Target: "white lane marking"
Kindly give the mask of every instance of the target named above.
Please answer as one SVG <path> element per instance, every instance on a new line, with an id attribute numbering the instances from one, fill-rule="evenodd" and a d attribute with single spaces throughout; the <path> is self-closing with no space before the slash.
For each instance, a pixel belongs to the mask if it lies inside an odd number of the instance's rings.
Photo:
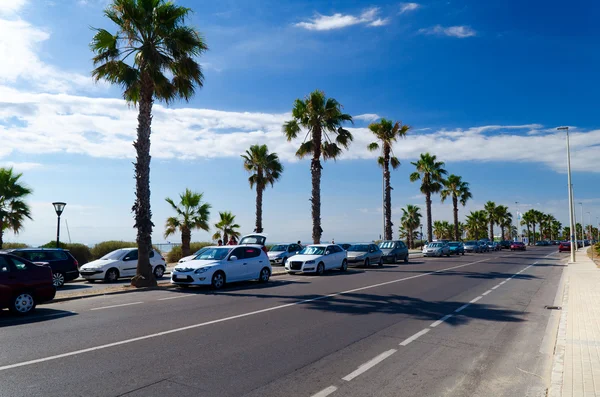
<path id="1" fill-rule="evenodd" d="M 492 292 L 491 288 L 490 290 L 487 291 L 483 293 L 482 292 L 482 296 L 485 296 Z"/>
<path id="2" fill-rule="evenodd" d="M 350 381 L 368 370 L 381 362 L 392 355 L 398 351 L 395 349 L 391 349 L 381 354 L 369 361 L 365 363 L 358 367 L 358 369 L 346 376 L 341 379 L 346 381 Z"/>
<path id="3" fill-rule="evenodd" d="M 493 287 L 490 289 L 493 290 L 497 289 L 500 285 L 497 285 Z"/>
<path id="4" fill-rule="evenodd" d="M 158 301 L 162 301 L 176 299 L 184 298 L 193 296 L 197 296 L 194 294 L 188 294 L 184 295 L 177 296 L 171 297 L 169 297 L 157 299 Z"/>
<path id="5" fill-rule="evenodd" d="M 101 310 L 112 308 L 127 306 L 141 304 L 145 302 L 131 302 L 133 303 L 128 303 L 116 305 L 107 306 L 95 308 L 90 309 L 90 311 Z"/>
<path id="6" fill-rule="evenodd" d="M 326 397 L 331 394 L 337 390 L 337 387 L 333 386 L 330 386 L 326 388 L 311 396 L 312 397 Z"/>
<path id="7" fill-rule="evenodd" d="M 405 346 L 406 346 L 415 340 L 424 335 L 430 331 L 430 329 L 424 329 L 406 339 L 398 345 Z"/>
<path id="8" fill-rule="evenodd" d="M 500 286 L 506 283 L 506 280 L 503 281 L 498 284 Z"/>
<path id="9" fill-rule="evenodd" d="M 474 303 L 478 301 L 483 298 L 483 296 L 479 296 L 475 298 L 468 303 Z"/>
<path id="10" fill-rule="evenodd" d="M 441 324 L 447 320 L 452 317 L 452 314 L 447 314 L 449 315 L 446 315 L 440 319 L 431 324 L 430 327 L 434 328 Z"/>
<path id="11" fill-rule="evenodd" d="M 470 306 L 470 303 L 467 303 L 455 310 L 456 313 L 460 312 L 469 306 Z"/>
<path id="12" fill-rule="evenodd" d="M 282 309 L 346 294 L 392 284 L 454 269 L 472 265 L 490 260 L 491 258 L 486 259 L 431 272 L 367 286 L 341 292 L 324 295 L 314 298 L 299 301 L 236 315 L 206 322 L 168 330 L 156 333 L 123 340 L 111 343 L 65 353 L 3 366 L 0 366 L 0 371 L 26 366 L 81 354 L 145 340 L 198 328 L 264 313 Z"/>

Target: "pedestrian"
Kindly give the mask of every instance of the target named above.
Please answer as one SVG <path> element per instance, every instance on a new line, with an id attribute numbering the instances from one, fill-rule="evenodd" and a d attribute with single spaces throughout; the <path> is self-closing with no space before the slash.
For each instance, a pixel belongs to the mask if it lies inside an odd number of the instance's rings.
<path id="1" fill-rule="evenodd" d="M 218 246 L 223 246 L 223 242 L 220 238 L 218 241 Z"/>
<path id="2" fill-rule="evenodd" d="M 331 244 L 335 244 L 335 242 L 333 238 Z"/>
<path id="3" fill-rule="evenodd" d="M 231 239 L 229 240 L 228 245 L 236 245 L 237 243 L 234 237 L 233 236 L 229 238 Z"/>
<path id="4" fill-rule="evenodd" d="M 297 245 L 302 246 L 301 241 L 302 240 L 298 240 Z"/>

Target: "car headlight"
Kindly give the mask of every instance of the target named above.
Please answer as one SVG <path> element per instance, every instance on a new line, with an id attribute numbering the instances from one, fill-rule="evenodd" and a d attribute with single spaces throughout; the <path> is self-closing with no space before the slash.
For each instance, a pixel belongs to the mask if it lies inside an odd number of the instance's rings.
<path id="1" fill-rule="evenodd" d="M 313 260 L 308 260 L 310 261 L 306 261 L 304 264 L 306 265 L 311 264 L 315 264 L 315 261 Z"/>
<path id="2" fill-rule="evenodd" d="M 211 269 L 211 267 L 205 267 L 198 269 L 193 273 L 198 274 L 204 273 Z"/>

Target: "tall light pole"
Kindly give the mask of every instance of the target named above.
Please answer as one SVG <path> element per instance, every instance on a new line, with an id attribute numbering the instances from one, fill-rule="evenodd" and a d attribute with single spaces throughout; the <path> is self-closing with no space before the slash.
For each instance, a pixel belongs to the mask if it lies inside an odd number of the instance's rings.
<path id="1" fill-rule="evenodd" d="M 592 225 L 591 216 L 591 211 L 590 213 L 589 211 L 585 213 L 589 215 L 589 218 L 588 228 L 587 237 L 589 241 L 590 239 L 590 246 L 591 244 L 591 240 L 593 239 L 592 232 L 592 228 L 591 230 Z"/>
<path id="2" fill-rule="evenodd" d="M 520 237 L 519 229 L 520 223 L 519 221 L 520 217 L 518 203 L 519 205 L 518 201 L 515 202 L 516 212 L 516 225 L 517 235 L 515 238 L 516 240 L 514 241 L 519 241 L 519 235 Z"/>
<path id="3" fill-rule="evenodd" d="M 58 218 L 57 223 L 57 231 L 56 244 L 56 248 L 60 248 L 59 244 L 60 236 L 60 219 L 61 215 L 63 212 L 66 205 L 66 203 L 62 202 L 52 202 L 53 205 Z"/>
<path id="4" fill-rule="evenodd" d="M 583 203 L 581 202 L 577 203 L 580 205 L 581 213 L 582 232 L 582 237 L 581 235 L 583 247 L 585 248 L 585 231 L 584 224 L 583 207 Z"/>
<path id="5" fill-rule="evenodd" d="M 570 150 L 569 134 L 568 127 L 560 127 L 556 130 L 562 130 L 566 131 L 567 158 L 568 183 L 569 205 L 569 211 L 570 233 L 571 262 L 576 262 L 576 257 L 575 253 L 576 249 L 575 231 L 574 226 L 574 219 L 573 199 L 571 177 Z"/>

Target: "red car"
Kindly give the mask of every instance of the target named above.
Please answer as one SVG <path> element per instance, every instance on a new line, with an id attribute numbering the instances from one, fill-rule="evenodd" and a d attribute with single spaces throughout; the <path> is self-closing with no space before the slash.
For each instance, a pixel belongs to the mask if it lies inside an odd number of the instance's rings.
<path id="1" fill-rule="evenodd" d="M 36 265 L 28 261 L 13 255 L 0 253 L 0 309 L 9 308 L 11 312 L 22 315 L 32 312 L 37 304 L 52 300 L 57 292 L 53 282 L 53 276 L 51 268 L 46 265 Z"/>
<path id="2" fill-rule="evenodd" d="M 525 251 L 526 249 L 526 245 L 522 242 L 518 242 L 516 241 L 511 243 L 510 248 L 511 251 L 520 250 Z"/>
<path id="3" fill-rule="evenodd" d="M 571 250 L 571 243 L 567 241 L 563 242 L 560 242 L 558 249 L 559 249 L 559 252 L 570 252 Z"/>

